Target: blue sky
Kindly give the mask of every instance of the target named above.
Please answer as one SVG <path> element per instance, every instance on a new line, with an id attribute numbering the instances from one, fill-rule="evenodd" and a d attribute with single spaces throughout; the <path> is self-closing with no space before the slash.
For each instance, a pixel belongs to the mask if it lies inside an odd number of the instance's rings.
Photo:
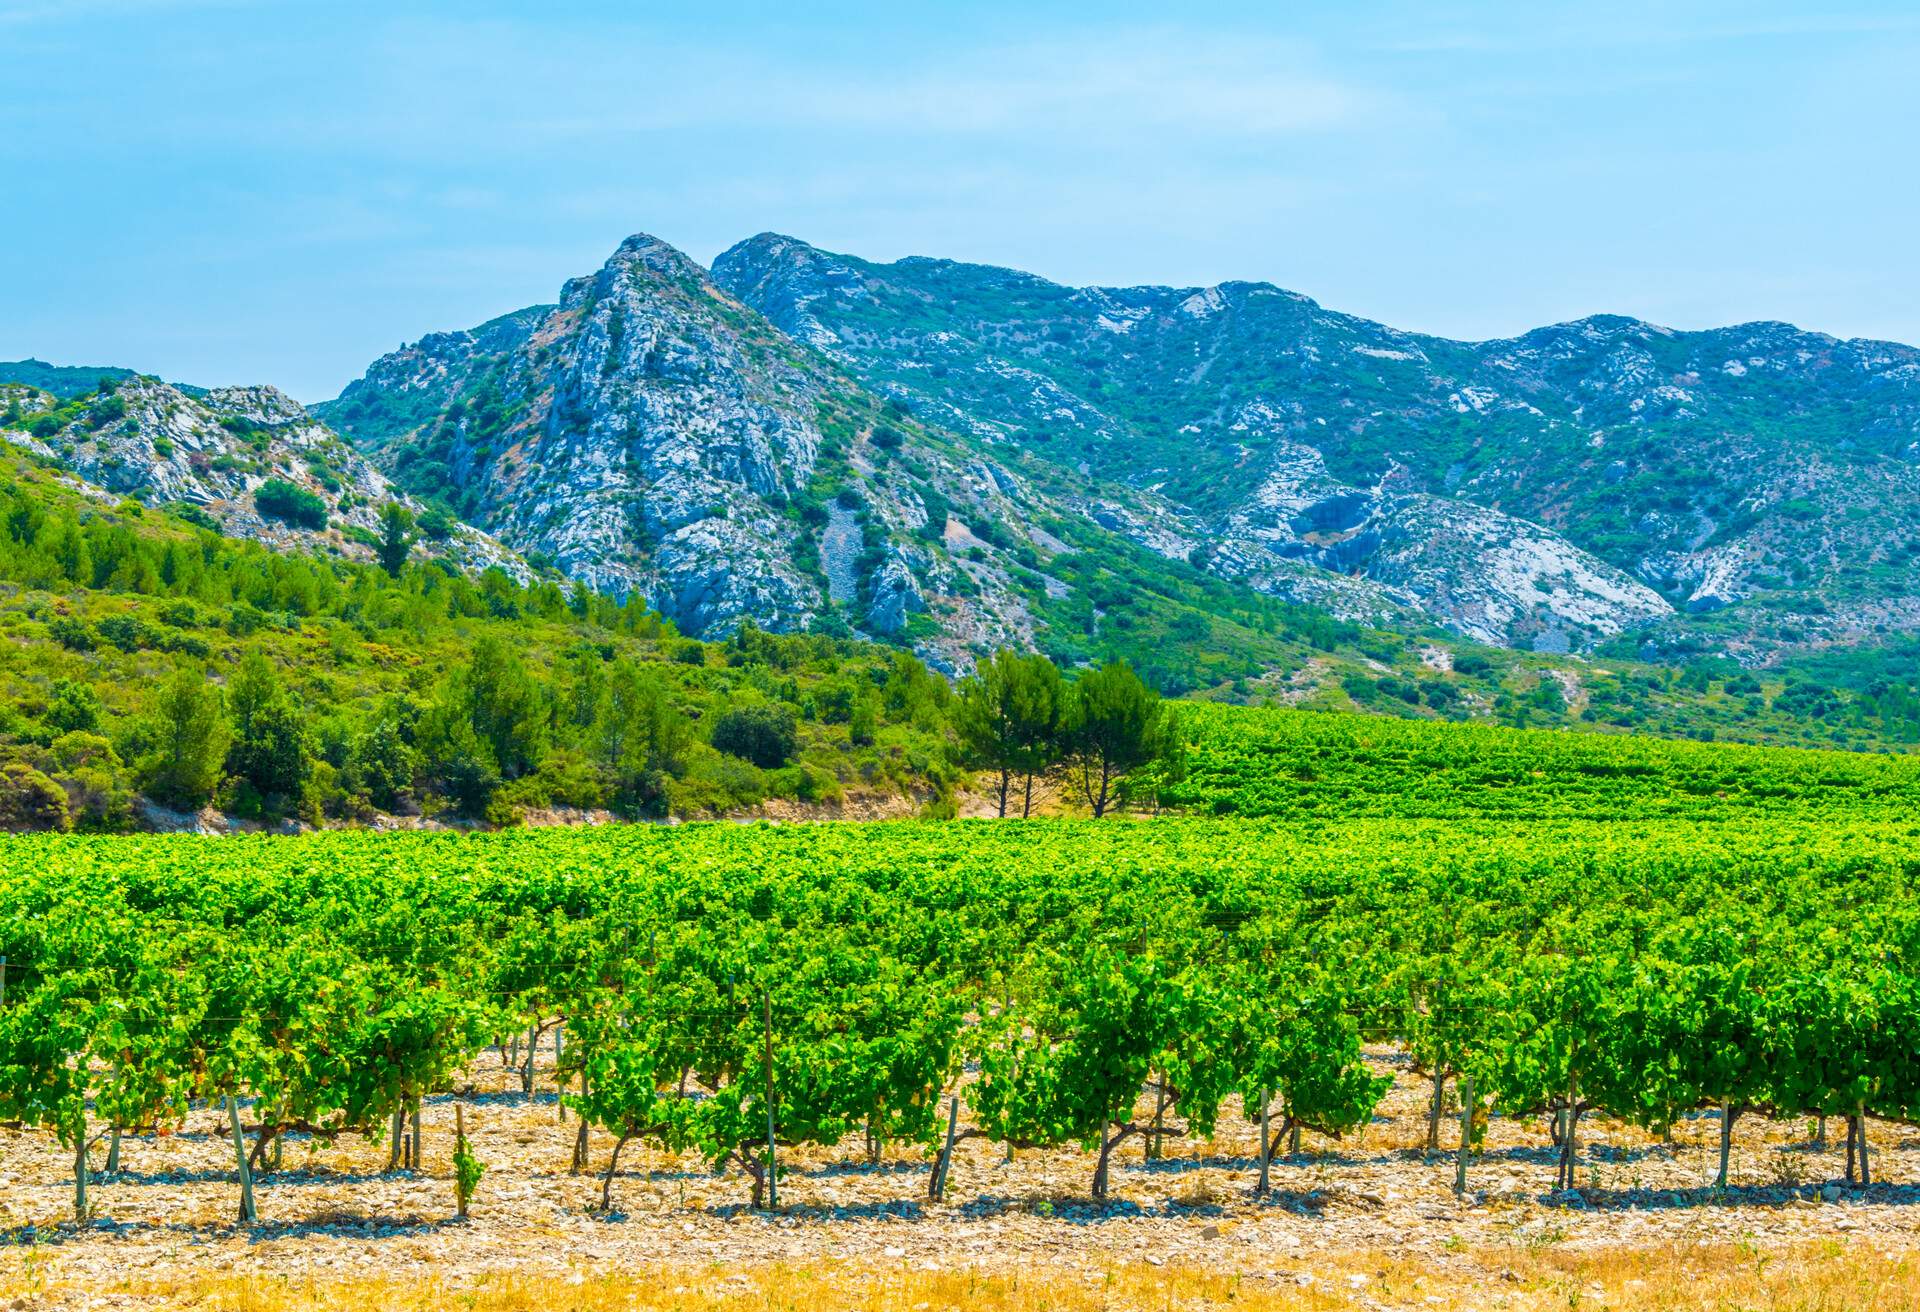
<path id="1" fill-rule="evenodd" d="M 399 342 L 553 297 L 564 277 L 594 269 L 629 231 L 652 231 L 705 262 L 735 240 L 769 228 L 879 260 L 918 253 L 1012 265 L 1071 283 L 1271 281 L 1406 329 L 1490 337 L 1598 311 L 1631 313 L 1683 328 L 1776 317 L 1834 333 L 1920 342 L 1920 7 L 1907 3 L 1433 3 L 907 4 L 382 3 L 239 0 L 0 0 L 0 357 L 122 364 L 197 383 L 272 381 L 306 401 L 326 397 Z"/>

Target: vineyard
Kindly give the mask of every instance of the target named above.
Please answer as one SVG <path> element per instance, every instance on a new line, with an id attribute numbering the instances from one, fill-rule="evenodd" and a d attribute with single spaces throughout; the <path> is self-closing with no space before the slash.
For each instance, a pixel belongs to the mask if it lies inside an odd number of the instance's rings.
<path id="1" fill-rule="evenodd" d="M 1181 707 L 1191 743 L 1186 775 L 1166 789 L 1170 804 L 1205 814 L 1255 816 L 1390 816 L 1436 818 L 1681 818 L 1710 821 L 1766 815 L 1844 815 L 1901 820 L 1920 815 L 1920 757 L 1706 743 L 1649 737 L 1406 720 L 1200 703 Z"/>
<path id="2" fill-rule="evenodd" d="M 272 1209 L 274 1173 L 372 1139 L 398 1168 L 418 1159 L 422 1100 L 460 1092 L 483 1053 L 560 1092 L 576 1168 L 598 1175 L 597 1209 L 616 1213 L 630 1156 L 642 1147 L 696 1156 L 738 1182 L 740 1202 L 777 1208 L 791 1156 L 849 1140 L 932 1164 L 901 1187 L 924 1198 L 972 1187 L 954 1169 L 956 1145 L 982 1139 L 997 1149 L 1083 1147 L 1082 1198 L 1106 1199 L 1115 1153 L 1252 1133 L 1254 1195 L 1304 1134 L 1335 1141 L 1368 1125 L 1389 1083 L 1362 1058 L 1365 1045 L 1394 1044 L 1431 1091 L 1428 1147 L 1456 1155 L 1463 1189 L 1491 1119 L 1545 1124 L 1558 1150 L 1538 1170 L 1543 1195 L 1572 1190 L 1595 1119 L 1660 1134 L 1704 1108 L 1718 1111 L 1721 1162 L 1758 1118 L 1832 1120 L 1851 1182 L 1877 1179 L 1864 1127 L 1920 1119 L 1920 825 L 1822 818 L 1749 826 L 1643 822 L 1350 821 L 1302 826 L 1259 820 L 638 827 L 464 835 L 332 833 L 297 838 L 0 838 L 0 1118 L 57 1140 L 72 1162 L 75 1213 L 90 1214 L 95 1172 L 212 1112 L 230 1140 L 234 1216 L 250 1223 Z M 485 1168 L 459 1139 L 455 1159 L 462 1208 Z"/>

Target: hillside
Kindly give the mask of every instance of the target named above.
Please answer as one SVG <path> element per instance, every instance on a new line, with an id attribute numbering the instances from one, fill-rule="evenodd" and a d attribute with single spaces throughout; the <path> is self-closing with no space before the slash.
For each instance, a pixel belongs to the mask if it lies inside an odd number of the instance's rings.
<path id="1" fill-rule="evenodd" d="M 252 541 L 80 481 L 54 458 L 17 449 L 0 463 L 0 761 L 0 828 L 180 826 L 208 802 L 237 822 L 330 824 L 509 823 L 553 814 L 689 817 L 761 813 L 770 804 L 824 817 L 949 813 L 968 781 L 947 681 L 898 647 L 820 634 L 772 635 L 746 624 L 718 643 L 687 638 L 635 596 L 622 603 L 549 575 L 522 582 L 500 568 L 474 574 L 417 550 L 391 571 L 329 541 Z M 1635 776 L 1641 787 L 1609 796 L 1664 815 L 1684 791 L 1683 814 L 1723 814 L 1722 799 L 1780 794 L 1814 811 L 1866 787 L 1841 781 L 1908 778 L 1912 758 L 1785 753 L 1628 737 L 1621 730 L 1876 749 L 1920 735 L 1920 694 L 1910 684 L 1851 689 L 1759 678 L 1736 668 L 1591 665 L 1366 629 L 1296 609 L 1258 618 L 1279 668 L 1211 690 L 1221 705 L 1187 706 L 1190 775 L 1162 799 L 1195 810 L 1285 814 L 1589 814 L 1595 777 Z M 1597 732 L 1518 734 L 1484 724 L 1561 726 Z"/>
<path id="2" fill-rule="evenodd" d="M 878 804 L 904 814 L 948 793 L 959 774 L 944 734 L 945 684 L 910 657 L 869 643 L 742 631 L 724 646 L 685 638 L 636 600 L 625 604 L 547 579 L 523 584 L 498 568 L 473 577 L 442 559 L 415 558 L 394 573 L 339 553 L 292 550 L 231 537 L 162 510 L 108 496 L 41 461 L 0 455 L 0 752 L 0 828 L 179 826 L 209 802 L 237 821 L 332 823 L 509 823 L 554 809 L 639 816 L 720 814 L 754 808 L 771 797 L 822 806 Z"/>
<path id="3" fill-rule="evenodd" d="M 282 548 L 317 549 L 362 560 L 373 560 L 383 531 L 382 510 L 391 503 L 403 505 L 427 527 L 414 544 L 421 553 L 445 558 L 470 572 L 497 566 L 524 580 L 529 575 L 524 561 L 496 541 L 462 524 L 425 515 L 426 508 L 394 487 L 352 445 L 312 418 L 301 406 L 271 387 L 220 388 L 191 395 L 157 379 L 131 375 L 97 380 L 98 387 L 65 398 L 20 384 L 0 385 L 0 442 L 28 451 L 109 494 L 169 510 L 220 532 Z"/>
<path id="4" fill-rule="evenodd" d="M 1582 648 L 1619 634 L 1625 650 L 1668 656 L 1718 652 L 1751 664 L 1920 628 L 1920 351 L 1888 343 L 1840 340 L 1774 323 L 1688 333 L 1605 315 L 1497 341 L 1466 343 L 1412 334 L 1331 310 L 1271 284 L 1232 282 L 1206 288 L 1068 288 L 1016 271 L 918 257 L 880 265 L 765 233 L 719 257 L 714 277 L 791 334 L 845 361 L 869 386 L 997 451 L 1020 450 L 1133 487 L 1161 507 L 1158 531 L 1190 539 L 1209 570 L 1288 596 L 1294 584 L 1273 563 L 1303 561 L 1363 579 L 1462 633 L 1508 644 Z"/>

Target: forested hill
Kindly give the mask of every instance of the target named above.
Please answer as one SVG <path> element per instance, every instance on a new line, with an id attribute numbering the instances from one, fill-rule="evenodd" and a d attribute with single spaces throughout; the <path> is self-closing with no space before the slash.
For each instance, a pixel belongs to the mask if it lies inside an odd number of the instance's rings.
<path id="1" fill-rule="evenodd" d="M 509 823 L 554 812 L 693 817 L 755 813 L 772 801 L 810 815 L 945 815 L 994 788 L 994 759 L 962 712 L 982 679 L 948 680 L 902 648 L 819 634 L 770 635 L 747 624 L 721 642 L 689 639 L 634 597 L 622 603 L 551 575 L 462 570 L 403 515 L 382 512 L 383 538 L 360 554 L 266 546 L 90 485 L 25 452 L 0 459 L 0 801 L 0 828 L 120 829 L 181 822 L 172 814 L 213 804 L 232 819 L 265 823 Z M 1684 671 L 1622 663 L 1572 668 L 1564 659 L 1406 637 L 1299 612 L 1281 631 L 1270 676 L 1211 688 L 1215 698 L 1316 708 L 1324 714 L 1215 705 L 1184 707 L 1179 721 L 1191 751 L 1155 751 L 1119 771 L 1118 805 L 1274 814 L 1436 814 L 1419 797 L 1451 797 L 1446 814 L 1593 814 L 1571 802 L 1609 774 L 1640 781 L 1614 799 L 1668 813 L 1658 795 L 1689 793 L 1688 813 L 1715 812 L 1717 796 L 1828 799 L 1825 779 L 1903 779 L 1908 760 L 1824 752 L 1814 757 L 1626 737 L 1627 726 L 1678 736 L 1739 732 L 1756 740 L 1872 748 L 1914 737 L 1917 701 L 1904 686 L 1868 693 L 1696 665 Z M 1083 812 L 1089 803 L 1063 779 L 1062 724 L 1046 724 L 1044 807 Z M 1087 672 L 1038 659 L 1069 705 Z M 1474 724 L 1572 727 L 1595 733 L 1512 733 Z"/>

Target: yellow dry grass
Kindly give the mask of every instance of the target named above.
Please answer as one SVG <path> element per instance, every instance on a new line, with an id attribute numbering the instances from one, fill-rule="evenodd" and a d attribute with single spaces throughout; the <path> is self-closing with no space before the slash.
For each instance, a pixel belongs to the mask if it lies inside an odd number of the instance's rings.
<path id="1" fill-rule="evenodd" d="M 1437 1312 L 1479 1309 L 1638 1312 L 1896 1312 L 1920 1308 L 1920 1263 L 1911 1252 L 1886 1252 L 1828 1242 L 1786 1250 L 1737 1245 L 1677 1245 L 1578 1251 L 1546 1245 L 1450 1252 L 1438 1263 L 1375 1250 L 1317 1257 L 1311 1269 L 1251 1275 L 1132 1262 L 1080 1275 L 1060 1272 L 994 1273 L 783 1264 L 746 1268 L 628 1270 L 534 1279 L 496 1271 L 459 1280 L 323 1279 L 216 1272 L 181 1277 L 133 1278 L 79 1289 L 15 1256 L 0 1271 L 0 1297 L 16 1308 L 190 1308 L 213 1312 L 429 1312 L 631 1312 L 654 1309 L 694 1312 L 1093 1312 L 1167 1312 L 1172 1309 L 1432 1309 Z"/>

